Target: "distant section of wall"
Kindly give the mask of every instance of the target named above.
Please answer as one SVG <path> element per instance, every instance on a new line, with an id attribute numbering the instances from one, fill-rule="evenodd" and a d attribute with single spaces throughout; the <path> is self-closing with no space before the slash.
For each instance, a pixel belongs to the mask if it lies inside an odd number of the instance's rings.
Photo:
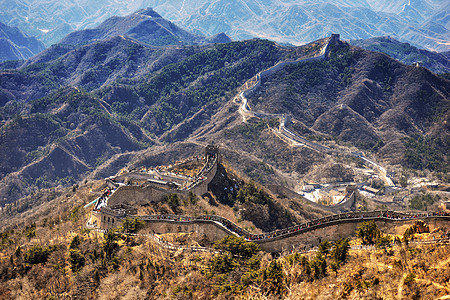
<path id="1" fill-rule="evenodd" d="M 351 194 L 347 197 L 346 201 L 335 205 L 331 205 L 327 206 L 309 200 L 303 197 L 297 193 L 283 186 L 277 185 L 269 185 L 268 187 L 271 192 L 280 196 L 286 196 L 289 198 L 299 198 L 303 200 L 306 205 L 310 205 L 330 212 L 336 214 L 350 211 L 354 205 L 356 198 L 356 193 Z"/>

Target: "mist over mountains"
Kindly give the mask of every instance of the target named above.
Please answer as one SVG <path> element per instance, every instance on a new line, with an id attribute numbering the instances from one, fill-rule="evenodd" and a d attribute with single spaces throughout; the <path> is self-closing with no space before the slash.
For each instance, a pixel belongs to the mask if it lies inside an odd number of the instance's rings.
<path id="1" fill-rule="evenodd" d="M 152 7 L 165 18 L 195 33 L 209 36 L 224 32 L 235 40 L 258 37 L 296 44 L 303 44 L 327 36 L 332 32 L 340 32 L 343 39 L 362 39 L 378 36 L 391 36 L 402 41 L 431 50 L 440 51 L 449 51 L 449 17 L 450 5 L 447 1 L 435 0 L 416 1 L 398 0 L 352 1 L 348 0 L 330 1 L 326 0 L 316 1 L 300 1 L 278 0 L 256 1 L 252 0 L 238 1 L 193 1 L 171 0 L 166 1 L 152 0 L 135 0 L 124 3 L 108 0 L 101 3 L 86 0 L 62 4 L 55 1 L 22 1 L 12 0 L 0 2 L 0 21 L 11 26 L 18 26 L 29 34 L 37 36 L 48 46 L 57 42 L 72 31 L 95 27 L 113 15 L 124 16 L 146 7 Z"/>

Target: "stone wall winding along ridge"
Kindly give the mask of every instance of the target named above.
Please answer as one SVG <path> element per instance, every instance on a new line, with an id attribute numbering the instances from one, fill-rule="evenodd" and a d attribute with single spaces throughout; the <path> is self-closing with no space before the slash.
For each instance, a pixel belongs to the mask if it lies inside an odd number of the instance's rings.
<path id="1" fill-rule="evenodd" d="M 258 234 L 253 234 L 227 219 L 219 216 L 211 215 L 197 216 L 199 217 L 176 215 L 152 215 L 136 217 L 146 222 L 149 229 L 158 234 L 184 232 L 197 232 L 212 242 L 233 234 L 244 238 L 249 241 L 253 241 L 259 244 L 262 250 L 270 252 L 279 252 L 289 249 L 304 249 L 308 247 L 316 246 L 323 240 L 327 239 L 331 241 L 353 236 L 359 223 L 373 219 L 384 233 L 395 234 L 403 234 L 406 229 L 420 219 L 428 223 L 431 230 L 450 225 L 450 214 L 438 213 L 424 213 L 414 212 L 408 213 L 389 211 L 373 211 L 371 212 L 354 212 L 332 215 L 279 230 Z M 107 229 L 117 226 L 125 215 L 110 215 L 115 218 L 115 222 L 101 222 L 101 229 Z"/>
<path id="2" fill-rule="evenodd" d="M 286 139 L 308 147 L 319 152 L 330 154 L 335 153 L 340 154 L 335 150 L 308 140 L 298 135 L 286 128 L 290 122 L 291 117 L 286 114 L 275 114 L 252 111 L 249 106 L 247 97 L 251 97 L 261 85 L 261 80 L 277 72 L 287 65 L 327 59 L 330 45 L 339 42 L 339 35 L 333 34 L 322 48 L 318 56 L 290 61 L 284 61 L 278 63 L 272 67 L 260 72 L 246 83 L 247 88 L 243 91 L 239 93 L 239 98 L 242 103 L 239 110 L 245 120 L 246 117 L 256 117 L 264 119 L 280 118 L 280 124 L 277 132 Z M 380 174 L 387 185 L 392 187 L 396 186 L 388 176 L 385 168 L 371 160 L 363 156 L 362 153 L 352 154 L 352 156 L 361 158 L 365 162 L 375 167 Z M 252 82 L 256 81 L 254 84 L 249 87 L 250 82 Z"/>

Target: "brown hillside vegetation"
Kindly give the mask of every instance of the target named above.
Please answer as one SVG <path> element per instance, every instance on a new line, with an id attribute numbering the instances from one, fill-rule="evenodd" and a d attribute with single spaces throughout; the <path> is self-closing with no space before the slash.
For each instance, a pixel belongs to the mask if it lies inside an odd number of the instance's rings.
<path id="1" fill-rule="evenodd" d="M 450 290 L 450 249 L 447 244 L 423 244 L 405 243 L 405 239 L 438 239 L 449 230 L 442 228 L 433 233 L 417 234 L 419 226 L 408 230 L 395 246 L 390 245 L 392 238 L 373 231 L 365 231 L 365 237 L 374 237 L 379 247 L 366 250 L 348 250 L 349 245 L 360 245 L 359 239 L 338 241 L 333 244 L 323 241 L 318 251 L 275 258 L 269 254 L 259 251 L 256 245 L 232 236 L 217 242 L 213 252 L 195 252 L 189 249 L 169 250 L 154 239 L 143 235 L 147 232 L 144 224 L 131 220 L 127 227 L 130 232 L 138 232 L 137 237 L 121 234 L 125 227 L 103 233 L 83 227 L 89 216 L 89 211 L 81 208 L 93 183 L 89 183 L 75 191 L 66 190 L 64 195 L 41 206 L 38 210 L 9 219 L 8 225 L 3 227 L 1 232 L 0 281 L 0 299 L 29 299 L 34 298 L 61 299 L 281 299 L 434 299 L 448 294 Z M 194 234 L 170 234 L 161 237 L 175 244 L 188 245 L 199 245 Z"/>

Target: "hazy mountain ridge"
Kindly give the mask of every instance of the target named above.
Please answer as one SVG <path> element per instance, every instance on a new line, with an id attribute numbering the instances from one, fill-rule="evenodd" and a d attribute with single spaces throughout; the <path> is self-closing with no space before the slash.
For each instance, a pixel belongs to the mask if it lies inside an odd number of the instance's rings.
<path id="1" fill-rule="evenodd" d="M 388 35 L 424 48 L 440 51 L 448 50 L 449 32 L 448 19 L 450 5 L 444 1 L 436 0 L 415 1 L 397 0 L 393 1 L 379 0 L 367 2 L 355 1 L 287 1 L 273 0 L 260 2 L 252 0 L 238 1 L 187 1 L 171 0 L 167 1 L 151 0 L 147 1 L 137 0 L 124 4 L 110 0 L 102 3 L 89 3 L 85 0 L 75 3 L 62 5 L 51 2 L 41 4 L 28 2 L 19 4 L 16 0 L 3 4 L 5 8 L 0 15 L 0 20 L 10 25 L 18 26 L 32 35 L 40 36 L 49 45 L 54 43 L 72 31 L 95 27 L 101 22 L 114 15 L 126 15 L 146 7 L 151 6 L 163 16 L 181 26 L 199 34 L 213 35 L 223 31 L 234 39 L 245 39 L 257 36 L 271 39 L 281 42 L 290 42 L 296 44 L 305 43 L 328 35 L 332 32 L 340 32 L 345 39 L 357 39 Z"/>
<path id="2" fill-rule="evenodd" d="M 60 44 L 75 45 L 82 45 L 97 40 L 103 40 L 118 36 L 125 36 L 144 43 L 156 46 L 192 44 L 205 44 L 211 41 L 215 38 L 207 39 L 199 35 L 195 35 L 184 30 L 178 27 L 172 23 L 166 20 L 153 10 L 149 8 L 140 10 L 128 16 L 122 17 L 115 16 L 108 19 L 94 29 L 87 29 L 71 33 L 61 40 Z M 223 42 L 230 42 L 231 40 L 222 38 Z"/>
<path id="3" fill-rule="evenodd" d="M 418 63 L 424 67 L 436 73 L 450 73 L 450 61 L 449 56 L 444 53 L 438 53 L 416 48 L 407 43 L 402 43 L 390 37 L 378 37 L 362 40 L 353 40 L 349 42 L 353 45 L 358 46 L 368 50 L 386 53 L 392 57 L 406 64 L 410 65 L 416 63 Z"/>
<path id="4" fill-rule="evenodd" d="M 45 49 L 44 44 L 33 37 L 28 36 L 19 29 L 15 27 L 11 27 L 4 24 L 0 22 L 0 62 L 10 60 L 23 60 L 29 58 Z"/>

